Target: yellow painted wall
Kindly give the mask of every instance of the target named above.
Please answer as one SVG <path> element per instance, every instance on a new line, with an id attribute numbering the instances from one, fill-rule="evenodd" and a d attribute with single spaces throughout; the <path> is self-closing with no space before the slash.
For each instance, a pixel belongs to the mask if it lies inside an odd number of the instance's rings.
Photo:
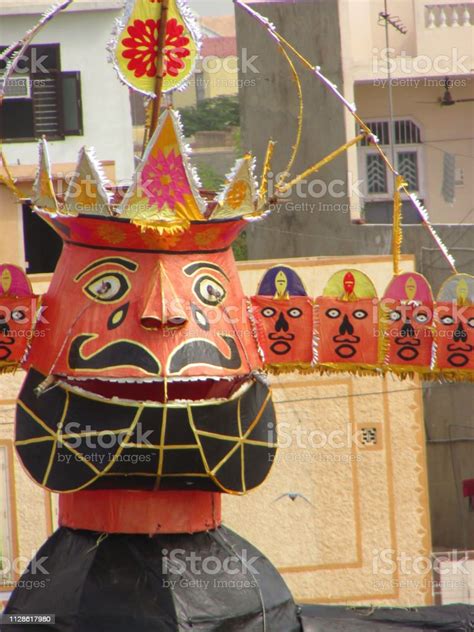
<path id="1" fill-rule="evenodd" d="M 204 76 L 206 88 L 206 95 L 210 98 L 224 95 L 233 96 L 238 94 L 238 58 L 233 56 L 223 60 L 221 59 L 216 60 L 216 65 L 209 63 L 209 69 L 204 72 Z"/>
<path id="2" fill-rule="evenodd" d="M 24 251 L 21 209 L 21 205 L 16 199 L 12 192 L 5 186 L 0 185 L 0 218 L 2 229 L 0 232 L 0 263 L 7 262 L 18 265 L 24 266 Z"/>
<path id="3" fill-rule="evenodd" d="M 232 56 L 224 59 L 216 58 L 208 58 L 204 67 L 201 72 L 194 74 L 185 90 L 173 93 L 173 105 L 178 109 L 197 105 L 196 81 L 199 81 L 203 87 L 204 98 L 214 98 L 218 96 L 236 96 L 239 90 L 238 61 L 237 57 Z"/>
<path id="4" fill-rule="evenodd" d="M 193 75 L 188 84 L 185 90 L 181 91 L 175 91 L 171 96 L 173 107 L 179 110 L 188 107 L 195 107 L 197 103 L 196 92 L 196 86 L 195 79 L 196 75 Z"/>
<path id="5" fill-rule="evenodd" d="M 371 377 L 361 378 L 340 374 L 326 377 L 291 375 L 272 378 L 276 408 L 284 446 L 291 440 L 291 446 L 280 448 L 271 473 L 264 485 L 243 498 L 225 496 L 223 509 L 225 523 L 260 548 L 281 571 L 299 602 L 365 604 L 372 603 L 404 606 L 428 604 L 431 600 L 430 574 L 414 572 L 425 567 L 431 552 L 421 391 L 419 382 Z M 52 512 L 45 493 L 30 481 L 16 460 L 14 473 L 17 500 L 15 509 L 20 555 L 28 558 L 48 535 Z M 333 257 L 298 259 L 288 261 L 302 276 L 311 295 L 319 294 L 331 274 L 342 267 L 356 267 L 368 273 L 380 294 L 392 276 L 391 257 Z M 14 399 L 23 378 L 22 371 L 14 375 L 0 376 L 0 440 L 11 440 L 13 436 Z M 246 262 L 239 265 L 245 292 L 253 293 L 265 269 L 276 262 Z M 359 447 L 349 437 L 365 428 L 377 430 L 376 444 Z M 405 573 L 398 569 L 392 570 L 386 560 L 402 555 L 414 560 Z M 45 292 L 48 275 L 32 276 L 36 292 Z M 287 492 L 300 492 L 311 504 L 302 499 L 276 498 Z M 403 256 L 402 269 L 411 271 L 414 265 L 411 257 Z"/>

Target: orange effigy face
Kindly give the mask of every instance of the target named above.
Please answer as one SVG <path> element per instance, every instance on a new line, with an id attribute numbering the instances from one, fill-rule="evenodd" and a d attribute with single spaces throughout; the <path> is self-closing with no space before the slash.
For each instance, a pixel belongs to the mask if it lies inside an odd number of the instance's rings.
<path id="1" fill-rule="evenodd" d="M 43 302 L 43 311 L 26 365 L 28 373 L 19 398 L 16 428 L 16 446 L 21 459 L 32 478 L 45 487 L 59 492 L 92 489 L 191 490 L 242 493 L 259 485 L 269 472 L 276 448 L 274 410 L 269 389 L 257 372 L 262 368 L 230 244 L 232 237 L 188 250 L 198 240 L 202 243 L 226 224 L 218 223 L 191 228 L 181 239 L 187 240 L 178 251 L 166 247 L 172 239 L 142 232 L 129 223 L 81 219 L 61 219 L 70 229 L 53 279 Z M 123 238 L 121 248 L 110 247 L 88 237 L 93 230 L 118 227 Z"/>
<path id="2" fill-rule="evenodd" d="M 436 368 L 450 373 L 450 378 L 461 372 L 464 374 L 474 371 L 474 277 L 462 273 L 451 276 L 442 284 L 437 298 L 436 311 Z"/>
<path id="3" fill-rule="evenodd" d="M 150 392 L 155 379 L 155 399 L 162 400 L 164 395 L 164 377 L 169 378 L 169 386 L 180 396 L 179 378 L 208 377 L 210 382 L 194 382 L 194 387 L 186 386 L 187 393 L 197 390 L 204 397 L 208 389 L 227 395 L 261 364 L 254 348 L 243 295 L 232 253 L 161 254 L 115 251 L 103 252 L 66 245 L 58 268 L 44 302 L 44 324 L 40 324 L 39 331 L 46 330 L 33 344 L 29 364 L 47 375 L 53 375 L 72 384 L 88 379 L 82 386 L 104 396 L 131 395 L 135 382 L 140 383 L 138 396 L 145 389 Z M 126 378 L 130 383 L 120 386 L 120 393 L 113 387 L 114 381 Z"/>
<path id="4" fill-rule="evenodd" d="M 400 366 L 414 366 L 429 370 L 432 358 L 434 306 L 430 287 L 427 281 L 421 275 L 414 273 L 406 273 L 400 275 L 393 280 L 387 289 L 382 302 L 382 316 L 386 330 L 388 350 L 385 360 L 389 365 Z"/>
<path id="5" fill-rule="evenodd" d="M 0 265 L 0 373 L 5 370 L 16 368 L 21 362 L 32 334 L 37 303 L 37 298 L 33 294 L 30 284 L 24 272 L 15 265 Z"/>
<path id="6" fill-rule="evenodd" d="M 254 316 L 256 320 L 259 343 L 265 357 L 265 363 L 269 365 L 274 364 L 311 364 L 313 353 L 313 307 L 309 298 L 299 297 L 292 297 L 287 300 L 281 300 L 258 296 L 251 299 Z"/>
<path id="7" fill-rule="evenodd" d="M 357 365 L 367 367 L 376 365 L 378 360 L 378 314 L 376 292 L 371 280 L 364 274 L 357 270 L 342 270 L 331 277 L 324 291 L 324 295 L 317 298 L 318 328 L 318 361 L 323 364 L 328 363 L 332 364 Z"/>
<path id="8" fill-rule="evenodd" d="M 322 296 L 318 301 L 319 313 L 320 350 L 318 358 L 321 363 L 351 363 L 375 365 L 377 361 L 378 348 L 377 325 L 377 310 L 372 299 L 360 299 L 350 303 Z"/>
<path id="9" fill-rule="evenodd" d="M 258 294 L 250 299 L 252 312 L 256 328 L 256 334 L 261 351 L 265 359 L 265 366 L 279 365 L 294 366 L 310 366 L 313 359 L 313 307 L 312 302 L 308 296 L 299 275 L 291 268 L 279 265 L 272 268 L 266 272 L 259 285 Z"/>
<path id="10" fill-rule="evenodd" d="M 437 367 L 441 369 L 465 370 L 474 371 L 474 306 L 461 306 L 447 302 L 437 302 L 436 321 Z"/>

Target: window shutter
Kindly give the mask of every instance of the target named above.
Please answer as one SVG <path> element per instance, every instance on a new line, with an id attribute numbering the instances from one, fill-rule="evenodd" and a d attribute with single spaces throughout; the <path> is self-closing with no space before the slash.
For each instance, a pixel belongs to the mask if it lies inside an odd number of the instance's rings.
<path id="1" fill-rule="evenodd" d="M 83 134 L 82 106 L 81 91 L 81 76 L 79 71 L 61 72 L 62 82 L 62 105 L 64 129 L 64 135 L 67 136 L 73 135 L 82 136 Z"/>
<path id="2" fill-rule="evenodd" d="M 31 75 L 32 85 L 33 108 L 34 122 L 34 131 L 35 137 L 39 138 L 44 135 L 48 138 L 55 139 L 59 139 L 64 138 L 62 110 L 62 105 L 60 97 L 61 91 L 61 78 L 59 73 L 52 71 L 46 74 L 44 73 L 36 73 Z"/>

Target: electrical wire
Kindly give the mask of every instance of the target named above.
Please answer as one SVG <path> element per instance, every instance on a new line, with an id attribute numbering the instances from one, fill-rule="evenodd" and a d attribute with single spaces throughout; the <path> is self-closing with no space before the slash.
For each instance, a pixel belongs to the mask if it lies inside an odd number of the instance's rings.
<path id="1" fill-rule="evenodd" d="M 346 399 L 361 397 L 389 394 L 403 393 L 413 391 L 423 391 L 426 389 L 422 386 L 420 387 L 412 387 L 397 389 L 391 389 L 359 393 L 353 393 L 345 395 L 317 397 L 310 397 L 291 399 L 273 400 L 274 404 L 292 403 L 296 402 L 313 401 L 333 400 Z M 436 387 L 451 386 L 453 385 L 449 382 L 434 384 L 430 382 L 430 387 Z M 292 383 L 287 383 L 290 388 Z M 274 388 L 278 386 L 273 385 Z"/>
<path id="2" fill-rule="evenodd" d="M 474 155 L 460 154 L 461 153 L 451 152 L 446 150 L 439 147 L 431 142 L 423 142 L 422 145 L 423 147 L 427 146 L 429 147 L 437 150 L 444 154 L 450 154 L 456 157 L 461 157 L 466 158 L 472 160 L 474 160 Z M 445 141 L 438 141 L 441 142 L 452 142 L 448 139 Z M 470 140 L 474 140 L 474 139 L 468 139 Z"/>

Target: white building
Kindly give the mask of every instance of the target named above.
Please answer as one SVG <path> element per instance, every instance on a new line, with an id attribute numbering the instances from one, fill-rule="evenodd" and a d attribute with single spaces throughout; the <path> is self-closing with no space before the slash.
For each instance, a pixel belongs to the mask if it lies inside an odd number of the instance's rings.
<path id="1" fill-rule="evenodd" d="M 438 3 L 422 0 L 389 0 L 388 9 L 391 22 L 402 27 L 402 31 L 389 24 L 389 46 L 387 51 L 383 16 L 384 4 L 383 0 L 339 0 L 339 8 L 345 97 L 357 103 L 359 114 L 377 134 L 388 156 L 393 142 L 394 163 L 406 178 L 411 189 L 425 202 L 434 223 L 473 223 L 474 162 L 474 3 L 448 0 Z M 363 199 L 353 196 L 351 203 L 354 220 L 361 211 L 370 223 L 391 223 L 393 188 L 393 181 L 373 147 L 365 145 L 349 150 L 349 170 L 363 180 Z M 390 116 L 387 67 L 392 71 L 394 127 L 390 129 Z M 409 203 L 404 203 L 405 222 L 420 221 Z M 353 117 L 347 114 L 347 138 L 355 137 L 355 129 Z"/>
<path id="2" fill-rule="evenodd" d="M 13 165 L 31 165 L 37 161 L 37 139 L 44 135 L 49 140 L 52 164 L 74 163 L 80 148 L 84 145 L 95 147 L 99 160 L 115 161 L 116 180 L 130 179 L 133 172 L 133 156 L 132 125 L 128 89 L 120 83 L 112 66 L 107 61 L 106 47 L 111 36 L 114 20 L 120 13 L 123 2 L 119 0 L 75 0 L 70 7 L 47 24 L 35 38 L 7 91 L 7 96 L 0 111 L 0 139 L 7 161 Z M 38 20 L 50 4 L 42 0 L 0 0 L 0 47 L 4 48 L 22 37 Z"/>

